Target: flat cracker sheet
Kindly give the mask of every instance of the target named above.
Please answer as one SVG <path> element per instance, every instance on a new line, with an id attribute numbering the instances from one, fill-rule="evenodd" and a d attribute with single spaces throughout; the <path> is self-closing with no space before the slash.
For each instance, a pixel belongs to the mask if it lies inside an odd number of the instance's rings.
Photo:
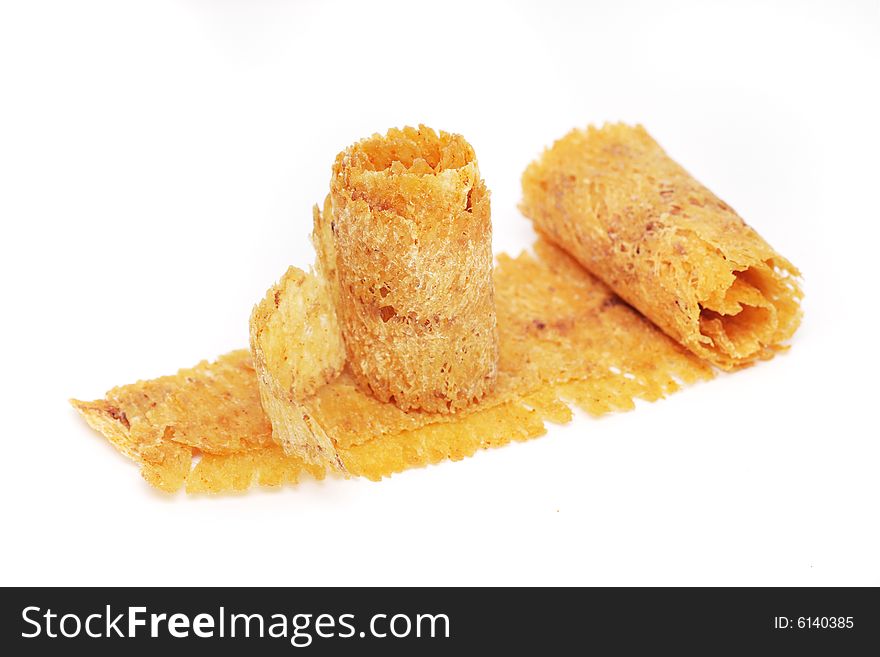
<path id="1" fill-rule="evenodd" d="M 336 471 L 345 472 L 331 440 L 303 407 L 302 401 L 340 374 L 346 362 L 346 352 L 331 294 L 323 277 L 290 267 L 281 279 L 254 308 L 250 321 L 250 348 L 259 384 L 262 406 L 273 426 L 273 438 L 288 455 L 295 455 L 310 463 L 328 466 Z"/>
<path id="2" fill-rule="evenodd" d="M 500 355 L 497 389 L 474 407 L 455 414 L 406 412 L 361 393 L 348 370 L 305 402 L 309 413 L 333 439 L 349 474 L 377 480 L 405 469 L 470 456 L 479 449 L 537 437 L 545 433 L 545 422 L 564 423 L 571 419 L 570 403 L 596 416 L 615 411 L 632 409 L 636 398 L 654 401 L 676 390 L 683 384 L 713 377 L 712 368 L 676 343 L 624 302 L 564 252 L 546 241 L 536 242 L 533 255 L 499 256 L 495 276 Z M 219 493 L 298 482 L 302 476 L 324 477 L 324 469 L 287 455 L 272 440 L 271 426 L 261 406 L 258 383 L 249 351 L 239 350 L 174 375 L 112 389 L 102 401 L 72 403 L 88 422 L 122 452 L 140 464 L 145 479 L 166 492 Z"/>

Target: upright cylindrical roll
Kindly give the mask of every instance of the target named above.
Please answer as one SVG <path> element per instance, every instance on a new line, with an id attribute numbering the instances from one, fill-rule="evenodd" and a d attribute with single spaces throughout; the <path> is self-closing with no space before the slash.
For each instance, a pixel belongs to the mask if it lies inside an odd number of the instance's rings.
<path id="1" fill-rule="evenodd" d="M 422 127 L 396 130 L 358 142 L 337 156 L 333 169 L 330 198 L 330 231 L 316 230 L 316 238 L 333 243 L 318 245 L 319 257 L 335 260 L 323 267 L 336 281 L 335 295 L 351 371 L 360 385 L 382 401 L 391 401 L 402 408 L 449 413 L 477 401 L 493 388 L 497 374 L 498 344 L 494 299 L 489 194 L 479 172 L 474 151 L 463 137 Z"/>
<path id="2" fill-rule="evenodd" d="M 772 355 L 799 325 L 801 292 L 797 280 L 800 272 L 764 240 L 728 206 L 671 159 L 641 126 L 612 125 L 573 131 L 552 146 L 524 172 L 522 209 L 539 231 L 560 246 L 669 335 L 700 356 L 727 370 Z"/>

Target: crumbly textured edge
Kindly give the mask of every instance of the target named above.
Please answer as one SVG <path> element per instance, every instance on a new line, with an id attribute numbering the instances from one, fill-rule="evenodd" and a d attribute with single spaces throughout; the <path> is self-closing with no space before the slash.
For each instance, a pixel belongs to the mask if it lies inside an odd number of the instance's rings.
<path id="1" fill-rule="evenodd" d="M 315 230 L 315 237 L 325 243 L 317 248 L 318 258 L 335 258 L 321 266 L 336 280 L 336 298 L 353 381 L 382 402 L 391 401 L 404 410 L 454 412 L 475 403 L 494 388 L 497 375 L 498 348 L 492 268 L 492 240 L 489 194 L 480 174 L 474 151 L 463 137 L 422 127 L 391 130 L 358 142 L 336 156 L 330 185 L 329 210 L 322 221 L 330 222 L 330 229 Z"/>
<path id="2" fill-rule="evenodd" d="M 154 487 L 167 492 L 177 491 L 189 478 L 194 454 L 209 453 L 220 456 L 247 452 L 273 446 L 271 424 L 261 408 L 259 387 L 249 352 L 240 350 L 225 355 L 212 362 L 203 361 L 194 367 L 180 370 L 177 374 L 110 389 L 104 399 L 89 402 L 70 400 L 73 406 L 91 426 L 102 434 L 121 452 L 139 464 L 144 478 Z"/>
<path id="3" fill-rule="evenodd" d="M 671 340 L 561 250 L 540 240 L 533 255 L 501 256 L 494 275 L 498 294 L 500 348 L 498 389 L 475 406 L 455 414 L 405 413 L 391 403 L 381 403 L 360 391 L 346 370 L 303 402 L 309 414 L 331 438 L 348 473 L 376 480 L 409 468 L 466 457 L 481 449 L 535 437 L 545 433 L 545 422 L 569 422 L 573 404 L 596 416 L 634 408 L 634 399 L 656 400 L 679 389 L 681 385 L 713 377 L 711 368 Z M 274 486 L 298 481 L 303 475 L 322 477 L 326 468 L 287 454 L 272 440 L 272 427 L 261 405 L 258 379 L 249 351 L 240 350 L 172 376 L 114 389 L 105 400 L 73 403 L 88 423 L 139 464 L 150 483 L 170 492 L 185 486 L 192 493 L 220 493 L 244 490 L 255 485 Z M 142 425 L 140 432 L 155 438 L 144 447 L 131 430 L 133 418 Z M 167 408 L 166 399 L 185 400 Z M 154 414 L 144 417 L 143 408 L 151 408 Z"/>
<path id="4" fill-rule="evenodd" d="M 612 124 L 569 132 L 527 168 L 522 178 L 523 198 L 521 208 L 542 235 L 559 245 L 672 337 L 699 356 L 726 370 L 773 356 L 795 332 L 801 320 L 799 271 L 756 233 L 728 206 L 672 160 L 642 127 Z"/>
<path id="5" fill-rule="evenodd" d="M 261 403 L 272 424 L 273 437 L 286 454 L 300 458 L 306 462 L 346 472 L 333 443 L 321 426 L 310 415 L 302 403 L 321 387 L 338 376 L 345 362 L 345 350 L 332 299 L 322 277 L 290 267 L 277 284 L 270 288 L 263 299 L 254 307 L 250 321 L 250 348 L 259 384 Z"/>

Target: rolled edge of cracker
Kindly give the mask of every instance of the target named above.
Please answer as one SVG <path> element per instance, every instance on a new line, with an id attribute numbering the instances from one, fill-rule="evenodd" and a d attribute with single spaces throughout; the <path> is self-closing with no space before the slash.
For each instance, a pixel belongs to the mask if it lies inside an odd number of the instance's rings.
<path id="1" fill-rule="evenodd" d="M 655 324 L 695 354 L 723 369 L 732 369 L 772 357 L 794 333 L 802 319 L 800 271 L 776 251 L 731 208 L 671 159 L 643 127 L 609 123 L 601 128 L 576 129 L 558 141 L 526 169 L 522 179 L 523 197 L 521 209 L 538 231 L 566 251 Z"/>
<path id="2" fill-rule="evenodd" d="M 310 417 L 302 403 L 320 387 L 338 376 L 345 364 L 345 351 L 333 302 L 325 282 L 320 276 L 290 267 L 278 283 L 270 288 L 263 299 L 254 307 L 250 321 L 250 347 L 257 375 L 262 406 L 272 425 L 273 439 L 280 444 L 286 454 L 296 456 L 309 463 L 325 466 L 345 474 L 345 468 L 333 442 L 317 421 Z"/>

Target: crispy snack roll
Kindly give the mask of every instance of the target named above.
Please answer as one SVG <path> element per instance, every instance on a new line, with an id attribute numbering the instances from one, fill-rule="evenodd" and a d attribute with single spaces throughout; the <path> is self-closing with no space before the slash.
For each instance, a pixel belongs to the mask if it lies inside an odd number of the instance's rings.
<path id="1" fill-rule="evenodd" d="M 493 389 L 497 375 L 498 343 L 492 270 L 491 222 L 488 191 L 480 175 L 473 149 L 462 137 L 421 127 L 395 130 L 359 142 L 338 155 L 333 168 L 330 198 L 330 230 L 316 230 L 316 240 L 331 240 L 332 244 L 316 244 L 319 257 L 336 259 L 319 265 L 330 276 L 352 373 L 359 386 L 381 400 L 394 403 L 401 408 L 447 413 L 469 406 Z"/>
<path id="2" fill-rule="evenodd" d="M 522 179 L 523 193 L 522 211 L 533 221 L 536 229 L 565 250 L 673 338 L 699 356 L 726 370 L 771 357 L 797 329 L 801 319 L 799 271 L 760 237 L 733 210 L 672 160 L 641 126 L 613 125 L 570 132 L 527 168 Z"/>

